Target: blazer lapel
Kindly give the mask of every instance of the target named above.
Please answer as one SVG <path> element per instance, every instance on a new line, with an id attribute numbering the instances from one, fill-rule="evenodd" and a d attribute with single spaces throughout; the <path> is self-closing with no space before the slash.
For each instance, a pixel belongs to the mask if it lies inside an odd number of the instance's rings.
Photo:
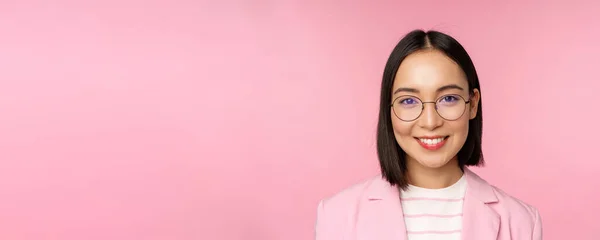
<path id="1" fill-rule="evenodd" d="M 493 204 L 499 201 L 498 200 L 491 186 L 477 175 L 466 168 L 464 169 L 467 179 L 467 188 L 464 201 L 463 214 L 463 229 L 461 234 L 463 240 L 482 240 L 480 239 L 490 240 L 497 239 L 499 231 L 500 221 L 499 215 L 493 210 L 489 204 Z"/>
<path id="2" fill-rule="evenodd" d="M 378 179 L 369 187 L 366 201 L 364 206 L 357 219 L 357 227 L 355 235 L 357 240 L 406 240 L 407 238 L 403 213 L 400 201 L 399 191 L 393 186 L 383 179 Z"/>
<path id="3" fill-rule="evenodd" d="M 355 234 L 357 240 L 370 240 L 374 239 L 383 240 L 406 240 L 407 236 L 402 207 L 399 198 L 399 190 L 382 178 L 374 181 L 367 189 L 367 198 L 363 209 L 357 214 Z M 463 214 L 463 228 L 461 235 L 463 240 L 492 240 L 497 239 L 500 225 L 500 217 L 489 205 L 498 202 L 497 198 L 492 187 L 477 175 L 465 167 L 464 171 L 467 179 L 467 188 L 464 201 Z"/>

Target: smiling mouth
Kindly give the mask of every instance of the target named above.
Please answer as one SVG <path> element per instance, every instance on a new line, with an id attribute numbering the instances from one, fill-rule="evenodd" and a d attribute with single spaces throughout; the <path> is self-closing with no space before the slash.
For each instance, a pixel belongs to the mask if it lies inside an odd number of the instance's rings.
<path id="1" fill-rule="evenodd" d="M 419 138 L 415 137 L 415 139 L 420 145 L 426 149 L 431 150 L 436 150 L 444 146 L 444 145 L 449 137 L 450 136 L 437 136 L 435 137 L 427 137 Z"/>

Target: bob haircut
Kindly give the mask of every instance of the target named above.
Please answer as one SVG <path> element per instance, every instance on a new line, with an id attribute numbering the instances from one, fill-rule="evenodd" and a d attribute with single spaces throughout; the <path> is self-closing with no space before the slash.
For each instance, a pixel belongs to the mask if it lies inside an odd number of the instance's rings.
<path id="1" fill-rule="evenodd" d="M 391 108 L 393 85 L 396 73 L 402 61 L 409 55 L 420 50 L 433 49 L 440 51 L 456 62 L 462 69 L 466 76 L 470 96 L 475 88 L 481 92 L 478 77 L 473 63 L 467 52 L 459 42 L 449 35 L 436 31 L 413 30 L 402 38 L 392 51 L 385 66 L 381 87 L 379 116 L 377 128 L 377 152 L 382 175 L 389 183 L 404 190 L 408 186 L 406 156 L 406 152 L 398 144 L 395 138 L 391 118 Z M 479 166 L 484 164 L 481 145 L 482 135 L 482 104 L 480 99 L 475 119 L 470 119 L 468 135 L 465 143 L 457 155 L 460 168 L 464 170 L 464 166 Z"/>

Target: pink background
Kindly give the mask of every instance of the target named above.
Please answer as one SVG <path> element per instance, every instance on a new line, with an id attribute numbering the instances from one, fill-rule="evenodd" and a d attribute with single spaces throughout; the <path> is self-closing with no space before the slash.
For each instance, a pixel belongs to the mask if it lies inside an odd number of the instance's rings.
<path id="1" fill-rule="evenodd" d="M 538 207 L 543 217 L 545 239 L 597 239 L 600 207 L 598 140 L 598 78 L 600 47 L 600 4 L 596 1 L 568 1 L 537 4 L 518 1 L 491 4 L 480 1 L 353 1 L 237 1 L 205 3 L 194 1 L 56 1 L 52 3 L 3 0 L 0 5 L 0 239 L 38 240 L 43 239 L 226 239 L 312 239 L 317 201 L 376 173 L 375 136 L 380 78 L 387 56 L 401 36 L 414 28 L 437 29 L 455 36 L 471 54 L 480 75 L 484 110 L 484 149 L 488 167 L 474 170 L 487 180 L 515 196 Z"/>

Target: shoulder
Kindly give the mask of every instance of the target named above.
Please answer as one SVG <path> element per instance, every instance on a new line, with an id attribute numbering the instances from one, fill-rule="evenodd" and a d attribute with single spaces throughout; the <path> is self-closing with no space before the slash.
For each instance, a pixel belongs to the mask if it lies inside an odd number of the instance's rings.
<path id="1" fill-rule="evenodd" d="M 500 209 L 510 214 L 519 216 L 526 217 L 531 220 L 533 220 L 537 217 L 538 213 L 537 208 L 530 204 L 525 202 L 522 200 L 507 193 L 501 189 L 495 186 L 491 186 L 495 193 L 498 198 L 498 203 L 502 208 Z"/>
<path id="2" fill-rule="evenodd" d="M 500 216 L 502 224 L 509 227 L 504 229 L 510 229 L 510 235 L 517 236 L 531 236 L 532 239 L 541 239 L 542 235 L 542 226 L 541 217 L 537 208 L 530 204 L 525 202 L 522 200 L 507 193 L 501 189 L 495 186 L 491 186 L 498 199 L 498 203 L 490 205 Z"/>
<path id="3" fill-rule="evenodd" d="M 378 185 L 385 184 L 380 174 L 366 179 L 362 180 L 347 187 L 331 195 L 321 199 L 320 204 L 321 206 L 326 208 L 330 211 L 342 211 L 346 209 L 351 208 L 355 206 L 360 202 L 367 197 L 370 189 Z"/>
<path id="4" fill-rule="evenodd" d="M 383 179 L 381 175 L 376 176 L 360 181 L 320 200 L 317 208 L 316 231 L 316 240 L 327 239 L 340 239 L 345 232 L 344 229 L 351 228 L 352 222 L 359 214 L 360 209 L 364 202 L 369 200 L 369 196 L 378 189 L 382 189 L 387 187 L 388 183 Z"/>
<path id="5" fill-rule="evenodd" d="M 526 218 L 535 218 L 538 213 L 536 208 L 520 199 L 509 194 L 497 186 L 491 184 L 470 170 L 466 170 L 468 183 L 467 192 L 472 191 L 472 194 L 481 200 L 486 203 L 490 203 L 493 208 L 502 216 L 508 215 L 511 216 L 516 216 Z"/>
<path id="6" fill-rule="evenodd" d="M 488 206 L 493 209 L 495 213 L 499 216 L 501 224 L 505 227 L 500 227 L 501 231 L 510 231 L 503 234 L 513 236 L 527 236 L 526 239 L 541 239 L 542 229 L 542 224 L 540 215 L 538 209 L 522 200 L 509 194 L 498 187 L 490 184 L 486 181 L 470 170 L 466 169 L 468 183 L 467 192 L 471 191 L 470 196 L 477 198 Z"/>

